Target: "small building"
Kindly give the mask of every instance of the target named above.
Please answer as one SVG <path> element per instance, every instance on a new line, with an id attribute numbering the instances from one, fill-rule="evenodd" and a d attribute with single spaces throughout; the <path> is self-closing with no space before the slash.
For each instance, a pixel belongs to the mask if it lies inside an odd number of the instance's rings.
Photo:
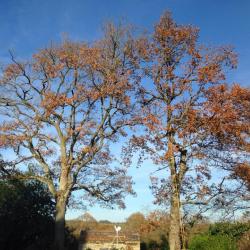
<path id="1" fill-rule="evenodd" d="M 79 250 L 114 250 L 112 249 L 119 250 L 140 250 L 140 238 L 138 233 L 124 232 L 120 232 L 118 237 L 115 232 L 111 232 L 89 231 L 84 231 L 86 232 L 81 232 L 79 246 Z"/>

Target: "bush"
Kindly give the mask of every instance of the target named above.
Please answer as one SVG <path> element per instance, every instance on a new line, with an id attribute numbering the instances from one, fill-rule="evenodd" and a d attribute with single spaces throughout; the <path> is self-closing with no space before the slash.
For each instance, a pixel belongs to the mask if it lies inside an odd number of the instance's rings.
<path id="1" fill-rule="evenodd" d="M 41 183 L 33 181 L 24 182 L 17 180 L 0 180 L 0 249 L 5 250 L 20 249 L 18 250 L 27 249 L 48 249 L 48 246 L 53 242 L 54 221 L 53 217 L 54 211 L 54 205 L 48 191 Z"/>
<path id="2" fill-rule="evenodd" d="M 209 235 L 198 235 L 192 238 L 189 244 L 189 249 L 192 250 L 236 250 L 236 242 L 231 238 L 225 235 L 211 235 L 207 234 Z"/>
<path id="3" fill-rule="evenodd" d="M 158 242 L 154 240 L 150 239 L 147 243 L 145 242 L 141 242 L 141 250 L 169 250 L 169 245 L 167 240 L 165 236 L 163 234 L 160 238 L 160 242 Z"/>
<path id="4" fill-rule="evenodd" d="M 231 238 L 233 238 L 237 240 L 241 238 L 250 228 L 250 224 L 237 222 L 238 223 L 233 223 L 226 222 L 222 223 L 215 223 L 215 224 L 210 226 L 209 231 L 211 235 L 226 235 Z"/>

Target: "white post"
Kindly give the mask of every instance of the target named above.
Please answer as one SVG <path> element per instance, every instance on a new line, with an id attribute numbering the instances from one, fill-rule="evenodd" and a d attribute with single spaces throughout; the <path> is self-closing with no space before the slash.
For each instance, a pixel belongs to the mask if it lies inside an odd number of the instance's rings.
<path id="1" fill-rule="evenodd" d="M 119 238 L 118 233 L 119 233 L 117 229 L 117 246 L 116 246 L 118 250 L 118 236 Z"/>
<path id="2" fill-rule="evenodd" d="M 116 247 L 118 250 L 119 238 L 119 232 L 121 229 L 121 227 L 119 226 L 114 226 L 116 233 Z"/>

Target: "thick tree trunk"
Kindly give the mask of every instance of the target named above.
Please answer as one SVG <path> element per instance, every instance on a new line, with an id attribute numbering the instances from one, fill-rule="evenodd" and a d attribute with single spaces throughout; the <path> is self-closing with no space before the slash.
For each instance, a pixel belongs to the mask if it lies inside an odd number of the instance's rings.
<path id="1" fill-rule="evenodd" d="M 171 205 L 170 216 L 170 223 L 169 242 L 170 250 L 181 250 L 181 238 L 180 231 L 181 227 L 180 222 L 180 199 L 178 191 L 175 191 L 172 195 Z"/>
<path id="2" fill-rule="evenodd" d="M 58 198 L 56 202 L 56 206 L 55 223 L 55 231 L 54 245 L 56 250 L 64 250 L 65 238 L 65 217 L 66 207 L 66 203 L 65 199 L 59 198 Z"/>

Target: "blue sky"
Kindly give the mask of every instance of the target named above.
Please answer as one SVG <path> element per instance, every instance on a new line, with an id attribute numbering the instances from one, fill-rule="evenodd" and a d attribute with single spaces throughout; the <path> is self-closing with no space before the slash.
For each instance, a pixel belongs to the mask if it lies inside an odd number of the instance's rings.
<path id="1" fill-rule="evenodd" d="M 162 13 L 166 10 L 170 10 L 178 23 L 188 24 L 192 24 L 200 28 L 200 42 L 212 45 L 230 44 L 234 46 L 239 56 L 239 65 L 237 70 L 230 74 L 230 79 L 246 86 L 250 86 L 250 71 L 249 67 L 250 57 L 250 1 L 246 0 L 171 0 L 58 0 L 0 0 L 0 62 L 6 60 L 9 48 L 14 50 L 16 55 L 23 58 L 27 58 L 38 49 L 47 45 L 52 41 L 59 41 L 65 32 L 73 40 L 95 40 L 100 36 L 102 24 L 106 21 L 114 21 L 125 20 L 140 28 L 151 29 Z M 146 212 L 153 208 L 152 203 L 152 196 L 148 188 L 149 182 L 148 176 L 153 170 L 153 166 L 149 163 L 145 163 L 141 169 L 132 168 L 130 172 L 133 176 L 136 183 L 135 188 L 138 194 L 136 198 L 129 197 L 126 199 L 127 209 L 123 211 L 117 210 L 105 210 L 98 207 L 94 207 L 89 210 L 97 219 L 108 219 L 113 221 L 124 220 L 131 212 L 140 211 Z M 72 218 L 77 216 L 84 211 L 69 211 L 66 218 Z"/>

